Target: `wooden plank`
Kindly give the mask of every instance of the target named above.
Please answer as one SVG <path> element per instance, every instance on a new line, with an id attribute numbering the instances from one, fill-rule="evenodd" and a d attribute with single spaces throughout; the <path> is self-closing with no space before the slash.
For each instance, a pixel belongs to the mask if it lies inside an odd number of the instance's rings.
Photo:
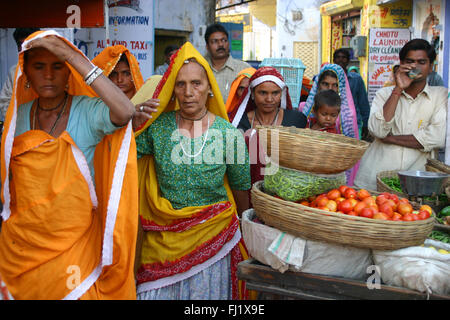
<path id="1" fill-rule="evenodd" d="M 293 289 L 286 289 L 276 286 L 268 284 L 255 283 L 251 282 L 246 282 L 246 286 L 249 290 L 253 290 L 264 294 L 258 298 L 260 299 L 266 297 L 271 297 L 268 299 L 272 300 L 274 296 L 280 296 L 283 298 L 290 297 L 295 299 L 308 300 L 331 300 L 339 298 L 337 297 L 332 297 L 328 298 L 321 295 L 317 295 L 310 293 L 306 293 L 299 290 Z"/>
<path id="2" fill-rule="evenodd" d="M 385 285 L 380 285 L 380 289 L 368 289 L 366 282 L 362 281 L 298 272 L 289 272 L 281 273 L 252 259 L 241 262 L 238 266 L 238 278 L 247 281 L 253 285 L 269 285 L 286 290 L 294 290 L 304 294 L 319 295 L 329 298 L 335 297 L 339 299 L 347 299 L 394 300 L 401 299 L 414 300 L 439 299 L 450 299 L 450 296 L 432 294 L 428 296 L 426 294 L 404 288 Z M 295 295 L 296 291 L 291 294 Z"/>

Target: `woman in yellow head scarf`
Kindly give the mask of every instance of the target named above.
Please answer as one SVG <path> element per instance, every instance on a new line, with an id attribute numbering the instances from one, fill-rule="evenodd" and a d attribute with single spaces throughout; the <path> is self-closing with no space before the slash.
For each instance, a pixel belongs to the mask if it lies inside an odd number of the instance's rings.
<path id="1" fill-rule="evenodd" d="M 242 134 L 229 123 L 217 83 L 207 62 L 190 43 L 186 43 L 172 58 L 168 71 L 164 75 L 153 96 L 160 100 L 160 106 L 151 119 L 139 125 L 139 115 L 135 118 L 137 142 L 140 192 L 139 209 L 144 232 L 140 264 L 137 275 L 138 287 L 138 299 L 232 299 L 245 298 L 244 285 L 236 278 L 236 267 L 238 262 L 247 257 L 241 236 L 237 214 L 248 208 L 248 199 L 246 191 L 250 188 L 250 175 L 248 155 Z"/>
<path id="2" fill-rule="evenodd" d="M 0 236 L 0 275 L 13 299 L 136 299 L 133 267 L 138 223 L 137 200 L 137 168 L 135 142 L 130 120 L 134 112 L 134 106 L 124 94 L 72 44 L 53 31 L 35 32 L 23 43 L 15 76 L 13 95 L 6 115 L 1 147 L 1 165 L 3 220 Z M 110 138 L 107 148 L 101 143 L 107 134 Z"/>

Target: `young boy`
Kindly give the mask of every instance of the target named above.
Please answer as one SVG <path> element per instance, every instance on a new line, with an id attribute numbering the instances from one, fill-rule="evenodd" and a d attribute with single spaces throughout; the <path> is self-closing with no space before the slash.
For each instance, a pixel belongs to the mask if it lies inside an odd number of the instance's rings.
<path id="1" fill-rule="evenodd" d="M 336 125 L 336 121 L 338 117 L 340 112 L 341 100 L 339 95 L 333 90 L 325 90 L 317 93 L 314 99 L 314 104 L 313 109 L 314 117 L 311 117 L 309 121 L 308 127 L 314 130 L 324 131 L 332 133 L 337 133 Z"/>

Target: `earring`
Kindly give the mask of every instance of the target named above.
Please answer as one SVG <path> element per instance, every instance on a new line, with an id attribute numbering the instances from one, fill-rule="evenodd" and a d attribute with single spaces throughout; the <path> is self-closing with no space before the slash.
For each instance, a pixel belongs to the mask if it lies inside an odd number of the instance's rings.
<path id="1" fill-rule="evenodd" d="M 30 82 L 28 81 L 26 81 L 25 86 L 26 89 L 29 89 L 30 87 Z"/>
<path id="2" fill-rule="evenodd" d="M 215 97 L 214 96 L 213 92 L 209 92 L 209 96 L 211 97 Z"/>
<path id="3" fill-rule="evenodd" d="M 173 101 L 175 100 L 175 98 L 173 94 L 170 100 Z"/>

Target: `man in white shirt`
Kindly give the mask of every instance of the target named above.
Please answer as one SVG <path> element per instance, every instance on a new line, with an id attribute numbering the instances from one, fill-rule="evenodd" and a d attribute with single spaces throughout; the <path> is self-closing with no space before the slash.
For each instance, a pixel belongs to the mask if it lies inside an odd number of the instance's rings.
<path id="1" fill-rule="evenodd" d="M 228 94 L 232 83 L 235 79 L 238 73 L 242 70 L 251 67 L 248 63 L 234 58 L 230 55 L 230 47 L 228 33 L 222 25 L 218 24 L 209 25 L 205 32 L 205 36 L 206 46 L 208 53 L 205 58 L 210 65 L 221 92 L 224 103 L 227 101 Z"/>
<path id="2" fill-rule="evenodd" d="M 0 92 L 0 121 L 4 121 L 5 115 L 8 108 L 12 93 L 13 87 L 14 78 L 16 67 L 16 65 L 11 66 L 6 80 Z M 13 34 L 13 36 L 16 42 L 17 48 L 20 53 L 21 50 L 21 46 L 24 41 L 28 36 L 37 31 L 41 29 L 38 28 L 16 28 Z"/>
<path id="3" fill-rule="evenodd" d="M 375 139 L 363 156 L 360 163 L 360 167 L 354 183 L 358 187 L 376 191 L 376 176 L 378 172 L 394 170 L 424 170 L 427 159 L 435 156 L 437 149 L 444 147 L 445 143 L 447 107 L 447 89 L 443 87 L 434 87 L 427 85 L 427 76 L 432 70 L 432 65 L 436 57 L 435 49 L 425 40 L 421 39 L 415 39 L 408 42 L 399 52 L 400 66 L 395 75 L 396 85 L 380 89 L 373 100 L 368 125 L 369 131 Z M 420 73 L 417 77 L 408 75 L 412 69 L 419 69 Z"/>

